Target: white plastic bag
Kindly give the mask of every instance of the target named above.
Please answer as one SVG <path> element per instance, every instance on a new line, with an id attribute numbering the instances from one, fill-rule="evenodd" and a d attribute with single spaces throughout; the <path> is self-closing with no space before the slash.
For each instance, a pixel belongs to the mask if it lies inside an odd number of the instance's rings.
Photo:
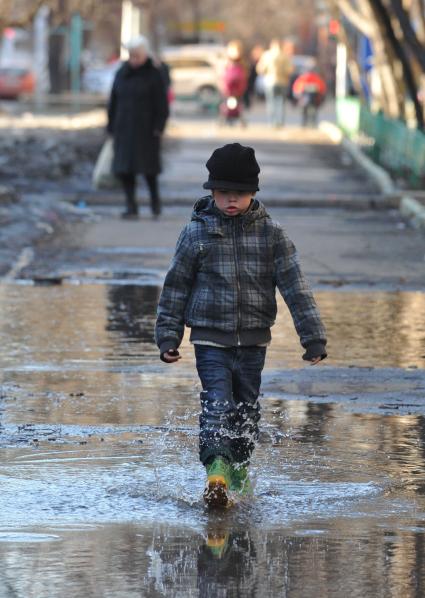
<path id="1" fill-rule="evenodd" d="M 93 187 L 96 189 L 112 189 L 119 186 L 119 182 L 113 173 L 112 169 L 113 157 L 114 157 L 113 142 L 112 138 L 108 138 L 104 143 L 101 149 L 93 171 L 92 180 Z"/>

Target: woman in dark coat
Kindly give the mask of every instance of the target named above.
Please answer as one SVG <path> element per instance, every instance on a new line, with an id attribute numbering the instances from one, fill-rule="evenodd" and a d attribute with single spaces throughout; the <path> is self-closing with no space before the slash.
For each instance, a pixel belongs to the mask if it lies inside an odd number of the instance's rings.
<path id="1" fill-rule="evenodd" d="M 169 113 L 165 87 L 161 73 L 154 65 L 148 53 L 148 41 L 141 36 L 128 45 L 129 59 L 118 71 L 115 77 L 108 106 L 108 131 L 114 138 L 114 149 L 113 172 L 121 180 L 126 198 L 127 210 L 121 215 L 125 218 L 138 218 L 138 207 L 136 197 L 136 174 L 144 174 L 150 193 L 152 213 L 157 217 L 161 211 L 157 177 L 161 170 L 160 153 L 160 141 Z"/>

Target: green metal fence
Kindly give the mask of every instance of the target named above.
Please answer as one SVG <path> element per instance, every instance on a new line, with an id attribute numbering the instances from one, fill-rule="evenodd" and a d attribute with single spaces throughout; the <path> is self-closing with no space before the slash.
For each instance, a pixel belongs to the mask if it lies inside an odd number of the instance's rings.
<path id="1" fill-rule="evenodd" d="M 414 187 L 425 187 L 425 133 L 407 127 L 403 122 L 387 118 L 380 113 L 373 113 L 356 98 L 337 99 L 337 116 L 338 124 L 345 134 L 359 142 L 363 150 L 375 161 L 383 166 L 396 176 L 404 178 Z"/>
<path id="2" fill-rule="evenodd" d="M 403 122 L 390 119 L 379 113 L 373 113 L 366 107 L 362 105 L 360 109 L 359 130 L 370 141 L 363 148 L 374 160 L 389 170 L 395 175 L 408 180 L 410 184 L 416 187 L 422 187 L 425 183 L 425 133 L 409 128 Z"/>

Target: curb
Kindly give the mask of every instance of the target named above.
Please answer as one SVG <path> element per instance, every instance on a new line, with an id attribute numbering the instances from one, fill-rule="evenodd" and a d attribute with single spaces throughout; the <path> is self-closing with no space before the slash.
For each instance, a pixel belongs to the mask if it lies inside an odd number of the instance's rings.
<path id="1" fill-rule="evenodd" d="M 79 220 L 85 218 L 86 223 L 91 214 L 85 214 L 67 202 L 55 199 L 53 195 L 45 194 L 28 194 L 22 196 L 20 201 L 15 203 L 8 212 L 8 221 L 2 224 L 0 238 L 0 286 L 4 283 L 19 277 L 21 271 L 29 265 L 33 259 L 35 246 L 39 243 L 57 233 L 65 224 L 69 215 Z M 14 243 L 9 243 L 12 238 Z"/>
<path id="2" fill-rule="evenodd" d="M 319 129 L 329 136 L 334 143 L 339 144 L 350 154 L 353 159 L 375 182 L 383 194 L 395 194 L 396 190 L 395 186 L 391 178 L 385 169 L 376 164 L 362 152 L 360 148 L 356 144 L 346 137 L 338 126 L 328 121 L 322 121 L 319 125 Z"/>
<path id="3" fill-rule="evenodd" d="M 407 219 L 414 228 L 420 230 L 425 233 L 425 206 L 419 201 L 409 196 L 403 196 L 399 199 L 395 199 L 401 194 L 397 190 L 388 173 L 383 168 L 376 164 L 362 152 L 358 146 L 345 136 L 338 126 L 328 121 L 322 121 L 318 126 L 324 133 L 328 135 L 333 142 L 339 144 L 347 151 L 360 167 L 362 167 L 371 178 L 376 182 L 384 196 L 392 196 L 395 201 L 393 207 L 398 208 L 402 216 Z"/>

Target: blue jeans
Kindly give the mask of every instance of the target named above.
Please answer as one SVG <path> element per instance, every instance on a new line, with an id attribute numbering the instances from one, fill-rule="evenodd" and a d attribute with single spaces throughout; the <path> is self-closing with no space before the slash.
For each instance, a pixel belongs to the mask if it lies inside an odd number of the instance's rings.
<path id="1" fill-rule="evenodd" d="M 239 347 L 223 348 L 195 344 L 196 367 L 202 384 L 199 446 L 200 452 L 200 459 L 204 465 L 211 457 L 219 455 L 227 457 L 231 462 L 248 463 L 258 437 L 258 423 L 260 419 L 260 406 L 258 400 L 261 381 L 261 373 L 265 363 L 266 347 Z"/>
<path id="2" fill-rule="evenodd" d="M 282 85 L 273 85 L 265 84 L 265 95 L 268 117 L 271 124 L 275 126 L 281 126 L 284 124 L 285 108 L 285 104 L 287 91 L 287 87 Z"/>

